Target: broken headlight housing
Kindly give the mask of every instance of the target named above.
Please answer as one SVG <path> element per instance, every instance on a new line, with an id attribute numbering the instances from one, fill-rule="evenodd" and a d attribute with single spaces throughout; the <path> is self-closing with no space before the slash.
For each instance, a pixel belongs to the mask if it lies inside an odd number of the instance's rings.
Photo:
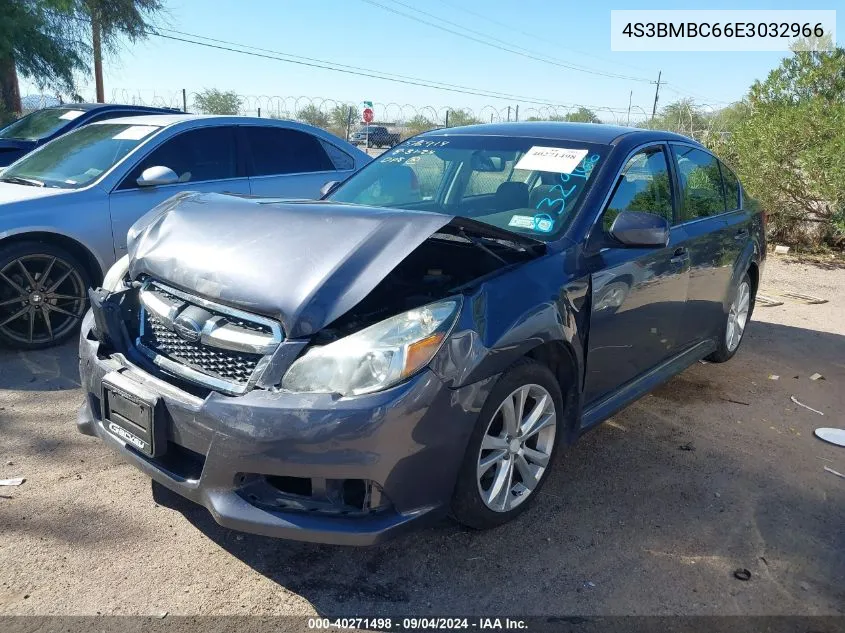
<path id="1" fill-rule="evenodd" d="M 312 348 L 290 366 L 282 381 L 282 388 L 291 392 L 336 393 L 346 396 L 369 393 L 382 390 L 394 385 L 411 376 L 428 364 L 443 344 L 457 317 L 461 303 L 459 297 L 429 304 L 390 318 L 326 345 Z"/>
<path id="2" fill-rule="evenodd" d="M 124 281 L 129 269 L 129 256 L 125 255 L 117 260 L 107 272 L 103 280 L 101 288 L 109 292 L 115 292 L 124 288 Z"/>

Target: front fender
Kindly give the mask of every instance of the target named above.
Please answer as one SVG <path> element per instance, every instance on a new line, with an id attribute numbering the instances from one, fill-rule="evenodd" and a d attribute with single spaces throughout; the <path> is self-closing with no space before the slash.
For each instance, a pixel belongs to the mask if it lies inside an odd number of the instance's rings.
<path id="1" fill-rule="evenodd" d="M 561 342 L 570 348 L 577 363 L 576 376 L 583 376 L 583 344 L 588 315 L 587 278 L 575 278 L 566 272 L 562 253 L 553 253 L 484 282 L 471 294 L 466 296 L 462 310 L 453 332 L 430 366 L 453 389 L 498 375 L 537 346 L 552 342 Z"/>

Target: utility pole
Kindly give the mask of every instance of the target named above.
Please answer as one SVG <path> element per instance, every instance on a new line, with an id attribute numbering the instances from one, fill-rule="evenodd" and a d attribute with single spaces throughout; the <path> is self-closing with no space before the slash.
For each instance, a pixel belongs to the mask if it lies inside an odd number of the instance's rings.
<path id="1" fill-rule="evenodd" d="M 515 121 L 518 122 L 519 120 L 519 105 L 518 103 L 515 107 Z"/>
<path id="2" fill-rule="evenodd" d="M 511 106 L 508 106 L 507 109 L 507 121 L 510 122 L 510 118 Z"/>
<path id="3" fill-rule="evenodd" d="M 182 90 L 183 111 L 183 112 L 187 113 L 186 91 L 184 87 Z"/>
<path id="4" fill-rule="evenodd" d="M 449 109 L 447 108 L 445 115 L 445 127 L 448 128 L 449 126 Z"/>
<path id="5" fill-rule="evenodd" d="M 96 91 L 96 101 L 99 103 L 104 103 L 104 93 L 101 44 L 101 25 L 96 9 L 91 14 L 92 44 L 94 63 L 94 68 Z"/>
<path id="6" fill-rule="evenodd" d="M 656 87 L 652 114 L 651 118 L 652 122 L 656 114 L 656 110 L 658 102 L 659 94 L 659 90 L 661 81 L 662 71 L 659 71 L 658 79 L 656 83 Z"/>
<path id="7" fill-rule="evenodd" d="M 626 125 L 630 127 L 630 116 L 632 104 L 632 91 L 630 91 L 629 96 L 629 102 L 627 114 L 627 121 Z"/>

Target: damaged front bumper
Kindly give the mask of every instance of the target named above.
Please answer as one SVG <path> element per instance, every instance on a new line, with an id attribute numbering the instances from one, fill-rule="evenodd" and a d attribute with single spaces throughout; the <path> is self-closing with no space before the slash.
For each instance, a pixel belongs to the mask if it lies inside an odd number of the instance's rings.
<path id="1" fill-rule="evenodd" d="M 191 394 L 146 370 L 122 353 L 113 353 L 93 335 L 94 318 L 91 312 L 83 320 L 80 344 L 80 374 L 86 397 L 77 421 L 80 432 L 98 437 L 154 480 L 186 498 L 206 507 L 220 525 L 245 532 L 306 541 L 351 545 L 375 544 L 426 518 L 442 516 L 448 508 L 457 474 L 480 407 L 495 379 L 489 379 L 453 391 L 428 369 L 402 384 L 379 393 L 346 398 L 323 394 L 297 394 L 258 388 L 234 398 L 212 391 L 203 397 Z M 156 396 L 161 410 L 163 451 L 151 458 L 108 430 L 103 421 L 103 379 L 109 375 Z"/>

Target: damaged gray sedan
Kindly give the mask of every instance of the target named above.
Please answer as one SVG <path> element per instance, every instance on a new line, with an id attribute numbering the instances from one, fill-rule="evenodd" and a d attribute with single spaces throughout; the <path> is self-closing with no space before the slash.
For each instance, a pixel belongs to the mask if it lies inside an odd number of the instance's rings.
<path id="1" fill-rule="evenodd" d="M 101 288 L 92 292 L 80 339 L 80 369 L 86 397 L 77 421 L 80 432 L 97 436 L 160 484 L 208 508 L 219 524 L 247 532 L 316 542 L 367 545 L 448 513 L 471 528 L 492 528 L 518 515 L 535 499 L 561 449 L 589 429 L 699 359 L 724 362 L 737 352 L 750 316 L 765 254 L 762 216 L 748 206 L 740 184 L 730 169 L 697 143 L 675 134 L 598 125 L 536 123 L 481 126 L 432 131 L 393 148 L 316 202 L 284 202 L 211 194 L 180 194 L 157 207 L 129 230 L 128 255 L 111 268 Z"/>

